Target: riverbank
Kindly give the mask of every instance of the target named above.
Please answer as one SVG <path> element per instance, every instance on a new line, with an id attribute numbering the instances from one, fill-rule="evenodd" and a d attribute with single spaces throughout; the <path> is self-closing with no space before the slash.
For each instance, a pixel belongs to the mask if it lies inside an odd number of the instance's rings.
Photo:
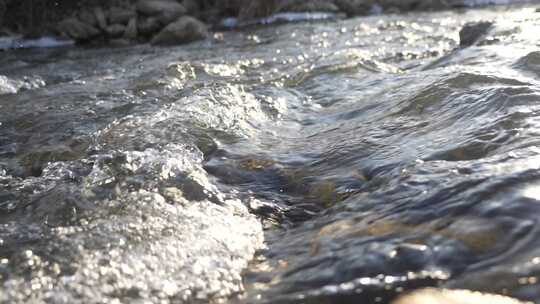
<path id="1" fill-rule="evenodd" d="M 228 0 L 224 1 L 206 0 L 118 0 L 111 1 L 93 0 L 70 1 L 66 0 L 55 1 L 35 0 L 14 1 L 10 0 L 0 0 L 0 37 L 21 35 L 30 38 L 37 38 L 45 36 L 57 36 L 71 39 L 80 44 L 98 44 L 125 45 L 150 42 L 154 44 L 180 44 L 207 38 L 211 29 L 222 26 L 222 19 L 235 20 L 224 25 L 233 27 L 239 24 L 253 24 L 255 20 L 281 12 L 306 13 L 326 13 L 324 16 L 347 17 L 385 13 L 395 13 L 422 10 L 439 10 L 485 4 L 496 4 L 502 2 L 497 0 L 408 0 L 404 1 L 390 0 L 334 0 L 330 1 L 314 0 Z"/>

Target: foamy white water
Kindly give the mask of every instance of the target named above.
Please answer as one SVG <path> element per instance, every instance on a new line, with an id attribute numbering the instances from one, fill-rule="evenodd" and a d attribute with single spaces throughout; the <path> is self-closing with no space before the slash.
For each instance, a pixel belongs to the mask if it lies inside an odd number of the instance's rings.
<path id="1" fill-rule="evenodd" d="M 0 50 L 14 49 L 29 48 L 50 48 L 66 46 L 74 45 L 76 43 L 72 40 L 68 40 L 55 37 L 43 37 L 36 39 L 26 39 L 21 36 L 13 36 L 9 37 L 0 37 Z"/>

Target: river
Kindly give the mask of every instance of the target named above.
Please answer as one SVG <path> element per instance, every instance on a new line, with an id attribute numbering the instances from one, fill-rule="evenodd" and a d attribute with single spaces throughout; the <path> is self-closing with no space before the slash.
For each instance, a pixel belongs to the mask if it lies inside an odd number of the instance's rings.
<path id="1" fill-rule="evenodd" d="M 2 303 L 250 303 L 387 303 L 402 292 L 426 286 L 468 289 L 503 294 L 540 303 L 540 35 L 540 14 L 531 6 L 511 6 L 256 26 L 213 34 L 212 39 L 178 47 L 154 47 L 147 45 L 118 48 L 67 47 L 0 52 L 0 278 Z M 465 23 L 482 20 L 494 21 L 487 35 L 470 47 L 459 47 L 459 31 Z"/>

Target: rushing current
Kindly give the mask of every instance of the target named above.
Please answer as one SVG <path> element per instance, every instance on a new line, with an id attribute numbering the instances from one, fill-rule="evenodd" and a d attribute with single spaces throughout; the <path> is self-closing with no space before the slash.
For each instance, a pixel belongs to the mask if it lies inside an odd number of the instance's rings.
<path id="1" fill-rule="evenodd" d="M 0 52 L 0 303 L 387 303 L 402 292 L 425 286 L 460 288 L 503 294 L 540 304 L 540 13 L 531 6 L 505 7 L 255 26 L 214 34 L 210 40 L 177 47 L 65 48 Z M 494 23 L 472 46 L 459 46 L 459 30 L 469 21 L 490 21 Z"/>

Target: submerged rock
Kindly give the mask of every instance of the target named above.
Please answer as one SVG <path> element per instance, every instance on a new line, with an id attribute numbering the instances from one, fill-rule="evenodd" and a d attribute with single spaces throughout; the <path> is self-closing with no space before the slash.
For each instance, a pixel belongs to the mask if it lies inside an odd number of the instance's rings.
<path id="1" fill-rule="evenodd" d="M 487 294 L 466 290 L 451 290 L 428 288 L 405 295 L 392 303 L 393 304 L 522 304 L 526 303 L 512 298 L 499 295 Z"/>
<path id="2" fill-rule="evenodd" d="M 58 26 L 59 33 L 60 32 L 77 41 L 87 41 L 92 39 L 100 35 L 100 31 L 93 26 L 80 21 L 75 18 L 69 18 L 62 21 Z"/>
<path id="3" fill-rule="evenodd" d="M 193 17 L 185 16 L 180 18 L 175 22 L 168 25 L 151 40 L 152 44 L 157 45 L 170 45 L 181 44 L 204 39 L 208 36 L 208 32 L 205 24 L 198 20 Z"/>
<path id="4" fill-rule="evenodd" d="M 494 22 L 486 21 L 480 22 L 474 22 L 465 24 L 459 33 L 460 41 L 460 47 L 466 47 L 471 46 L 477 42 L 481 37 L 485 35 L 492 26 Z"/>

